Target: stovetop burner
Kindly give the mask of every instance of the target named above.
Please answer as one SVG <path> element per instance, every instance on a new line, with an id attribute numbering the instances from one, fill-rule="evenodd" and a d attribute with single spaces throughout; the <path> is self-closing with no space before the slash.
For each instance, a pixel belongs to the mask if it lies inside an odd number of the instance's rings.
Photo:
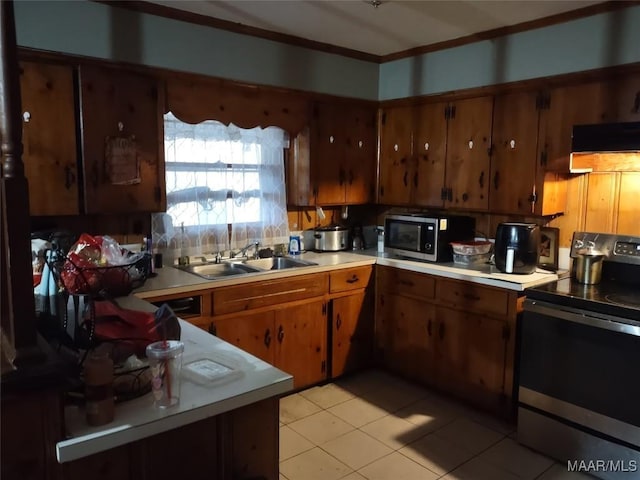
<path id="1" fill-rule="evenodd" d="M 615 294 L 610 294 L 604 296 L 605 300 L 611 303 L 623 306 L 626 306 L 634 308 L 640 308 L 640 294 L 636 295 L 626 294 Z"/>
<path id="2" fill-rule="evenodd" d="M 597 312 L 635 321 L 640 321 L 640 288 L 636 285 L 632 285 L 611 281 L 605 282 L 595 285 L 584 285 L 570 278 L 566 278 L 551 283 L 532 288 L 526 290 L 526 296 L 531 299 L 543 301 L 559 305 L 587 311 Z"/>
<path id="3" fill-rule="evenodd" d="M 592 247 L 604 253 L 601 282 L 594 285 L 581 284 L 572 278 L 565 278 L 549 284 L 527 289 L 526 296 L 531 299 L 544 301 L 553 304 L 581 310 L 586 314 L 591 312 L 614 316 L 625 321 L 625 319 L 640 321 L 640 238 L 622 235 L 584 232 L 574 232 L 572 241 L 571 256 L 575 259 L 578 251 L 584 247 Z"/>

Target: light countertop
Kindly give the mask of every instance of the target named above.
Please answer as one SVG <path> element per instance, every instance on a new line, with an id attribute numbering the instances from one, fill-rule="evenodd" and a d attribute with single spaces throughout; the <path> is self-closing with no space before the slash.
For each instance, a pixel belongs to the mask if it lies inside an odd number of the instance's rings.
<path id="1" fill-rule="evenodd" d="M 199 384 L 182 377 L 179 404 L 166 410 L 157 409 L 153 405 L 153 398 L 151 392 L 136 399 L 117 404 L 114 421 L 106 425 L 95 427 L 86 425 L 84 408 L 69 405 L 65 410 L 65 421 L 68 438 L 58 443 L 56 447 L 57 460 L 62 463 L 71 461 L 170 430 L 288 392 L 294 387 L 292 376 L 186 322 L 181 320 L 181 339 L 185 345 L 183 364 L 202 358 L 208 358 L 230 366 L 241 373 L 212 386 Z M 156 308 L 148 303 L 130 296 L 118 300 L 122 307 L 149 311 Z"/>
<path id="2" fill-rule="evenodd" d="M 145 284 L 132 293 L 139 298 L 151 298 L 165 295 L 185 293 L 225 286 L 234 285 L 287 277 L 298 275 L 317 273 L 352 267 L 371 265 L 376 263 L 376 257 L 348 252 L 326 252 L 322 253 L 308 252 L 293 257 L 317 263 L 317 265 L 277 270 L 273 270 L 222 277 L 211 281 L 170 266 L 166 266 L 157 270 L 158 276 L 146 280 Z"/>
<path id="3" fill-rule="evenodd" d="M 319 265 L 272 271 L 259 272 L 225 277 L 214 280 L 208 280 L 169 266 L 158 270 L 158 276 L 148 279 L 143 286 L 135 290 L 134 294 L 140 298 L 150 298 L 173 294 L 187 293 L 219 287 L 293 276 L 323 272 L 339 269 L 377 264 L 486 285 L 519 291 L 559 279 L 557 274 L 541 270 L 529 275 L 509 274 L 502 273 L 493 266 L 488 264 L 472 267 L 450 263 L 434 263 L 400 258 L 378 253 L 374 250 L 317 253 L 309 252 L 298 255 L 300 259 L 317 263 Z"/>

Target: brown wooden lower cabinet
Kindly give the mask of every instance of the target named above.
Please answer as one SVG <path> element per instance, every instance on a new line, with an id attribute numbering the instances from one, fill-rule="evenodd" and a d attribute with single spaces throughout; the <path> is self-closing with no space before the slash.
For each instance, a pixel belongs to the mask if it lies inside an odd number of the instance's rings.
<path id="1" fill-rule="evenodd" d="M 414 288 L 404 292 L 397 286 L 410 280 L 413 285 L 418 274 L 385 267 L 377 267 L 376 302 L 376 345 L 380 363 L 387 368 L 408 378 L 456 395 L 479 406 L 509 416 L 513 381 L 514 328 L 519 305 L 517 293 L 485 286 L 424 275 L 435 282 L 437 292 L 446 290 L 447 294 L 431 296 L 432 290 L 423 297 Z M 503 311 L 499 301 L 504 295 L 504 315 L 483 313 L 482 309 Z"/>
<path id="2" fill-rule="evenodd" d="M 329 275 L 324 273 L 281 279 L 260 283 L 259 290 L 255 284 L 246 284 L 214 290 L 212 294 L 212 316 L 198 318 L 194 324 L 294 376 L 294 388 L 300 389 L 328 379 L 331 362 L 331 376 L 334 377 L 363 368 L 371 363 L 374 327 L 372 290 L 369 285 L 373 269 L 369 266 L 331 271 Z"/>
<path id="3" fill-rule="evenodd" d="M 335 298 L 331 301 L 332 305 L 331 326 L 331 374 L 332 378 L 361 369 L 371 364 L 373 345 L 374 326 L 373 315 L 373 296 L 370 290 L 362 290 L 357 293 Z"/>
<path id="4" fill-rule="evenodd" d="M 55 456 L 55 444 L 63 438 L 62 393 L 58 387 L 47 390 L 31 390 L 27 392 L 7 394 L 3 390 L 1 410 L 2 448 L 1 479 L 6 480 L 147 480 L 167 479 L 220 480 L 278 479 L 278 460 L 279 398 L 270 398 L 212 417 L 73 461 L 62 464 L 57 463 Z"/>
<path id="5" fill-rule="evenodd" d="M 122 446 L 61 465 L 60 480 L 85 480 L 89 478 L 101 480 L 144 480 L 167 479 L 212 480 L 242 480 L 255 479 L 276 480 L 278 476 L 278 439 L 279 399 L 273 398 L 175 429 Z"/>
<path id="6" fill-rule="evenodd" d="M 231 316 L 220 318 L 212 317 L 203 327 L 215 335 L 270 364 L 274 364 L 275 360 L 274 353 L 274 349 L 270 346 L 275 339 L 274 328 L 274 311 L 268 311 L 264 312 L 252 312 L 247 314 Z"/>
<path id="7" fill-rule="evenodd" d="M 294 376 L 294 388 L 300 388 L 320 382 L 327 378 L 327 301 L 321 297 L 316 299 L 288 304 L 260 311 L 211 317 L 209 322 L 199 326 L 208 330 L 224 340 Z"/>
<path id="8" fill-rule="evenodd" d="M 294 376 L 294 388 L 299 388 L 320 382 L 327 379 L 327 302 L 323 299 L 310 302 L 289 306 L 275 311 L 275 366 Z"/>

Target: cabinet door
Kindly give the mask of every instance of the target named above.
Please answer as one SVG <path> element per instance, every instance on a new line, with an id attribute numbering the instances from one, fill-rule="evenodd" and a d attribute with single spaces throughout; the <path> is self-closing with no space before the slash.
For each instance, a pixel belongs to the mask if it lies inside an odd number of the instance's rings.
<path id="1" fill-rule="evenodd" d="M 338 298 L 332 300 L 332 362 L 331 371 L 333 377 L 360 369 L 370 364 L 371 360 L 373 342 L 374 322 L 371 295 L 363 292 Z"/>
<path id="2" fill-rule="evenodd" d="M 320 103 L 315 104 L 312 129 L 312 168 L 316 197 L 316 204 L 327 205 L 343 204 L 345 200 L 345 185 L 346 181 L 345 152 L 348 139 L 345 129 L 346 123 L 344 116 L 345 108 L 340 105 Z"/>
<path id="3" fill-rule="evenodd" d="M 538 156 L 543 168 L 548 171 L 569 172 L 569 156 L 571 152 L 572 130 L 574 125 L 583 124 L 604 123 L 612 119 L 612 107 L 607 105 L 606 83 L 598 82 L 554 88 L 547 95 L 540 116 L 538 139 Z"/>
<path id="4" fill-rule="evenodd" d="M 431 304 L 414 299 L 391 293 L 379 293 L 377 317 L 379 322 L 376 332 L 377 342 L 383 349 L 383 358 L 385 366 L 392 370 L 417 380 L 431 383 L 434 377 L 435 371 L 433 348 L 433 334 L 435 326 L 434 308 Z"/>
<path id="5" fill-rule="evenodd" d="M 629 74 L 615 80 L 608 82 L 608 88 L 606 89 L 607 103 L 613 106 L 613 117 L 612 121 L 619 122 L 635 122 L 640 121 L 640 73 Z"/>
<path id="6" fill-rule="evenodd" d="M 493 97 L 480 97 L 457 102 L 451 106 L 453 113 L 448 123 L 446 173 L 446 186 L 450 189 L 445 206 L 449 208 L 458 208 L 478 210 L 486 210 L 489 206 L 489 191 L 490 157 Z"/>
<path id="7" fill-rule="evenodd" d="M 299 388 L 319 382 L 327 378 L 326 354 L 327 322 L 327 306 L 324 301 L 320 300 L 302 304 L 285 307 L 275 311 L 275 330 L 274 334 L 275 348 L 275 365 L 280 369 L 294 376 L 294 388 Z"/>
<path id="8" fill-rule="evenodd" d="M 617 233 L 623 235 L 640 236 L 640 210 L 637 206 L 637 202 L 640 197 L 640 173 L 636 172 L 624 172 L 619 175 L 621 175 L 620 184 L 619 205 L 617 215 Z"/>
<path id="9" fill-rule="evenodd" d="M 502 394 L 504 390 L 504 379 L 506 352 L 505 322 L 481 315 L 439 307 L 437 307 L 437 336 L 438 340 L 436 350 L 438 370 L 437 375 L 439 384 L 447 390 L 467 396 L 490 394 Z"/>
<path id="10" fill-rule="evenodd" d="M 416 121 L 414 127 L 414 136 L 413 141 L 416 161 L 415 170 L 411 176 L 412 188 L 412 204 L 420 206 L 427 206 L 442 207 L 444 202 L 442 195 L 442 190 L 445 184 L 445 172 L 447 125 L 445 115 L 446 103 L 424 104 L 416 108 Z"/>
<path id="11" fill-rule="evenodd" d="M 412 168 L 412 140 L 413 108 L 409 107 L 385 108 L 381 114 L 379 164 L 379 192 L 378 203 L 390 205 L 403 205 L 410 203 L 411 190 L 409 180 L 409 175 Z"/>
<path id="12" fill-rule="evenodd" d="M 373 201 L 375 187 L 376 153 L 376 116 L 377 112 L 375 107 L 361 106 L 352 106 L 346 111 L 347 125 L 347 138 L 345 154 L 345 181 L 346 187 L 345 200 L 346 204 L 364 204 Z"/>
<path id="13" fill-rule="evenodd" d="M 213 317 L 212 320 L 213 329 L 211 332 L 220 338 L 265 361 L 274 365 L 274 349 L 271 344 L 275 341 L 274 326 L 274 311 L 268 311 L 259 313 L 241 314 L 237 316 L 227 316 L 222 319 Z"/>
<path id="14" fill-rule="evenodd" d="M 89 66 L 83 66 L 80 72 L 82 133 L 85 197 L 85 212 L 90 213 L 158 212 L 166 210 L 162 110 L 159 103 L 159 84 L 154 78 L 119 70 Z M 137 156 L 136 160 L 130 160 L 128 155 L 122 155 L 124 149 L 114 148 L 110 161 L 106 161 L 106 141 L 113 138 L 134 139 Z"/>
<path id="15" fill-rule="evenodd" d="M 493 117 L 490 198 L 490 211 L 513 214 L 532 214 L 534 209 L 533 195 L 536 174 L 537 148 L 538 111 L 536 107 L 537 93 L 526 92 L 499 96 L 495 98 Z"/>
<path id="16" fill-rule="evenodd" d="M 42 215 L 74 215 L 79 213 L 76 130 L 73 71 L 69 66 L 29 62 L 21 62 L 21 74 L 20 79 L 23 114 L 23 160 L 29 185 L 30 214 L 35 216 Z"/>

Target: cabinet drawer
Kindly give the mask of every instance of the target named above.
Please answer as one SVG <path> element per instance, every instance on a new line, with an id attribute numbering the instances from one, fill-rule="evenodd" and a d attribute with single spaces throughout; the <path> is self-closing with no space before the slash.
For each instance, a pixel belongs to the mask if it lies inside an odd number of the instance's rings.
<path id="1" fill-rule="evenodd" d="M 323 295 L 327 293 L 329 284 L 327 274 L 314 274 L 260 282 L 255 282 L 239 286 L 225 287 L 213 291 L 213 311 L 214 315 L 236 312 L 289 302 Z"/>
<path id="2" fill-rule="evenodd" d="M 440 302 L 460 309 L 469 310 L 476 312 L 480 311 L 493 314 L 502 315 L 507 315 L 509 295 L 507 291 L 503 291 L 496 289 L 481 286 L 468 282 L 459 282 L 439 279 L 437 283 L 437 297 Z"/>
<path id="3" fill-rule="evenodd" d="M 334 293 L 365 288 L 368 286 L 372 271 L 372 266 L 364 266 L 366 267 L 350 268 L 330 272 L 330 293 Z"/>
<path id="4" fill-rule="evenodd" d="M 383 267 L 379 274 L 380 286 L 388 292 L 403 295 L 407 295 L 417 297 L 421 299 L 433 299 L 435 292 L 435 278 L 428 275 L 395 268 Z"/>

